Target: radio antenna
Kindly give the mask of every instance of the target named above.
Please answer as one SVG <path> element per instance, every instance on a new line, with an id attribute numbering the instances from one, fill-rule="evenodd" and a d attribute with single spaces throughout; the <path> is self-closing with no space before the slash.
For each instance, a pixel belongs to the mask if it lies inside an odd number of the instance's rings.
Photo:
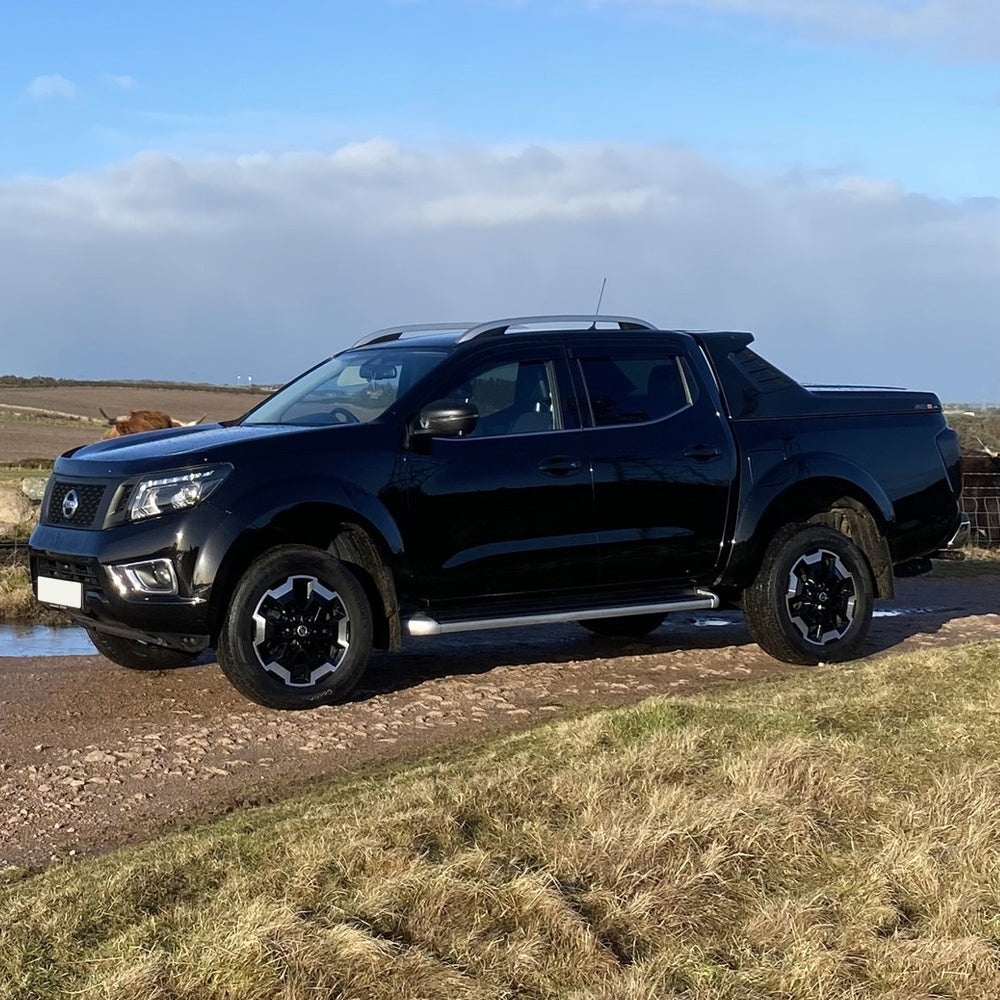
<path id="1" fill-rule="evenodd" d="M 591 329 L 595 329 L 596 327 L 597 318 L 599 315 L 605 289 L 607 280 L 606 275 L 603 280 L 596 308 L 594 314 L 595 319 Z"/>

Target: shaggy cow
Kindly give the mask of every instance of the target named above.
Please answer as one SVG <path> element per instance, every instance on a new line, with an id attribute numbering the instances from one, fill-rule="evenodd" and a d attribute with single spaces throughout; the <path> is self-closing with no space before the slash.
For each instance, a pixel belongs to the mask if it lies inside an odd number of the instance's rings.
<path id="1" fill-rule="evenodd" d="M 100 409 L 101 414 L 109 423 L 109 430 L 102 435 L 102 440 L 130 434 L 175 427 L 193 426 L 199 423 L 204 419 L 205 415 L 194 421 L 186 422 L 175 420 L 165 413 L 157 410 L 132 410 L 127 413 L 113 418 L 108 415 L 104 410 Z"/>

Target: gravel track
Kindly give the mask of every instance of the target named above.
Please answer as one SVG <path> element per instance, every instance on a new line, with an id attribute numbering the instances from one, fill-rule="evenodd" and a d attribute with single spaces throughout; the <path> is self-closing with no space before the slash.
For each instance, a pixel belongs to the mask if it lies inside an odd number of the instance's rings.
<path id="1" fill-rule="evenodd" d="M 168 829 L 184 828 L 238 807 L 272 801 L 314 781 L 446 751 L 457 746 L 596 708 L 633 703 L 651 695 L 682 693 L 727 680 L 776 678 L 794 669 L 773 661 L 752 644 L 738 614 L 706 617 L 675 616 L 648 639 L 624 644 L 594 638 L 575 626 L 497 631 L 411 643 L 401 654 L 374 658 L 366 687 L 353 702 L 305 713 L 279 713 L 246 702 L 229 686 L 211 658 L 181 670 L 148 673 L 123 670 L 100 656 L 0 658 L 0 866 L 42 866 L 148 839 Z M 874 656 L 886 651 L 1000 638 L 1000 577 L 942 579 L 899 580 L 897 600 L 880 605 L 866 652 Z"/>

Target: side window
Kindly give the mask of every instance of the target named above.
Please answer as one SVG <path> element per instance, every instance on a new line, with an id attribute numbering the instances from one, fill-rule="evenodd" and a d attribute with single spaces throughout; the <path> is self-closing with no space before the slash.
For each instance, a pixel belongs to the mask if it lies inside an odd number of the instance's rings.
<path id="1" fill-rule="evenodd" d="M 695 385 L 687 375 L 681 358 L 675 356 L 614 358 L 602 357 L 579 358 L 579 362 L 595 427 L 646 422 L 662 418 L 691 404 L 694 400 Z"/>
<path id="2" fill-rule="evenodd" d="M 479 421 L 470 436 L 479 437 L 528 433 L 551 430 L 559 426 L 553 388 L 553 378 L 550 365 L 543 361 L 515 361 L 492 366 L 475 374 L 446 394 L 449 398 L 460 399 L 475 405 L 479 414 Z"/>

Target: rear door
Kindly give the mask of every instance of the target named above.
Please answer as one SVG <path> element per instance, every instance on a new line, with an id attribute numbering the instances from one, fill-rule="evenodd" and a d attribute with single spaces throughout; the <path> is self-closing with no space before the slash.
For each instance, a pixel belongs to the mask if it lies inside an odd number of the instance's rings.
<path id="1" fill-rule="evenodd" d="M 571 350 L 571 365 L 584 405 L 581 422 L 589 427 L 587 452 L 594 477 L 596 525 L 604 563 L 604 580 L 607 585 L 708 583 L 719 560 L 731 490 L 736 472 L 736 457 L 728 425 L 718 409 L 714 389 L 703 382 L 696 360 L 688 355 L 684 339 L 659 336 L 646 342 L 631 340 L 627 347 L 608 338 L 579 345 Z"/>
<path id="2" fill-rule="evenodd" d="M 560 591 L 597 586 L 601 575 L 601 561 L 594 519 L 593 488 L 585 450 L 585 433 L 579 425 L 564 348 L 556 342 L 533 347 L 521 344 L 491 351 L 440 385 L 420 405 L 442 398 L 474 402 L 481 417 L 469 437 L 418 440 L 406 454 L 407 524 L 404 541 L 414 582 L 406 588 L 432 601 L 477 599 L 482 597 Z"/>

